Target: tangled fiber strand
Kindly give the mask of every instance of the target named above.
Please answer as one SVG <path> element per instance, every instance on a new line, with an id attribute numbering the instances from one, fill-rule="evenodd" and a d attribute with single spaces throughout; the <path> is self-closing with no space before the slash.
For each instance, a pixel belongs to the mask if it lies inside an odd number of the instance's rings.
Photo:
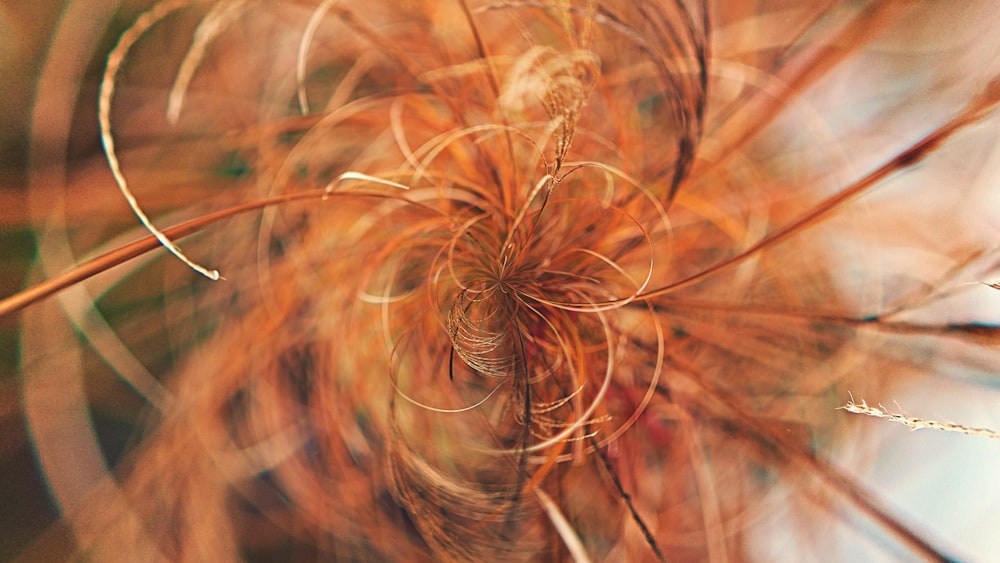
<path id="1" fill-rule="evenodd" d="M 778 2 L 681 1 L 401 2 L 326 0 L 319 2 L 162 2 L 135 21 L 109 55 L 99 100 L 102 141 L 115 179 L 152 239 L 108 242 L 107 225 L 81 225 L 77 245 L 92 244 L 94 260 L 49 281 L 0 303 L 0 313 L 23 309 L 25 400 L 40 460 L 82 555 L 97 560 L 310 560 L 407 561 L 572 560 L 737 560 L 794 557 L 789 537 L 808 538 L 801 550 L 815 556 L 860 541 L 866 554 L 947 559 L 955 547 L 913 524 L 835 459 L 858 438 L 854 421 L 838 410 L 850 390 L 874 397 L 943 380 L 995 388 L 998 332 L 973 291 L 998 275 L 996 185 L 975 175 L 990 164 L 1000 92 L 1000 69 L 981 62 L 999 46 L 971 31 L 918 53 L 919 35 L 943 10 L 893 1 L 799 8 Z M 73 416 L 47 422 L 40 413 L 62 376 L 83 379 L 81 350 L 106 362 L 152 411 L 133 418 L 133 442 L 108 469 L 103 454 L 79 481 L 71 479 L 58 431 L 77 419 L 84 398 L 61 398 Z M 162 244 L 194 269 L 222 281 L 194 280 L 183 263 L 146 253 Z M 63 244 L 55 220 L 40 235 L 42 256 Z M 970 6 L 948 20 L 970 24 L 983 15 Z M 170 53 L 175 75 L 166 80 L 157 53 Z M 68 333 L 63 316 L 82 329 L 86 343 Z M 959 306 L 971 311 L 965 318 L 940 313 Z M 38 301 L 71 286 L 58 303 Z"/>

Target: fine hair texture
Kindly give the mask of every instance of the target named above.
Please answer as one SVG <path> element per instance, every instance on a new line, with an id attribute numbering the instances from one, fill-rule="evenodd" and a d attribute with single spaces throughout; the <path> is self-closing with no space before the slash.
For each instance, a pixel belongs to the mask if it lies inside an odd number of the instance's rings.
<path id="1" fill-rule="evenodd" d="M 3 313 L 20 309 L 24 409 L 41 466 L 80 557 L 92 561 L 725 561 L 862 557 L 943 559 L 962 556 L 964 547 L 906 515 L 863 476 L 882 438 L 903 443 L 914 435 L 879 418 L 918 428 L 951 429 L 947 441 L 996 435 L 997 419 L 965 420 L 963 410 L 936 410 L 927 389 L 970 397 L 997 387 L 1000 292 L 1000 184 L 996 180 L 1000 54 L 989 3 L 698 1 L 165 0 L 128 15 L 116 43 L 107 49 L 88 113 L 102 161 L 62 162 L 58 176 L 37 173 L 31 209 L 40 247 L 31 291 L 0 304 Z M 82 186 L 107 212 L 74 213 L 74 186 Z M 125 429 L 113 449 L 97 427 L 111 419 Z M 69 187 L 58 205 L 40 185 Z"/>

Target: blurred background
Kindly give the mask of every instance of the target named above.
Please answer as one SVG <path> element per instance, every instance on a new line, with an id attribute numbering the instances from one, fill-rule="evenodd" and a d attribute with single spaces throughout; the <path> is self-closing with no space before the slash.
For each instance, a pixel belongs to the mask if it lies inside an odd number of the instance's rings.
<path id="1" fill-rule="evenodd" d="M 70 237 L 71 255 L 81 256 L 119 236 L 137 236 L 136 221 L 114 185 L 101 150 L 96 118 L 97 92 L 106 56 L 121 34 L 152 2 L 102 0 L 65 2 L 38 0 L 0 3 L 0 297 L 7 296 L 53 273 L 31 268 L 37 263 L 37 224 L 52 211 L 45 202 L 62 207 L 64 226 L 86 224 L 92 217 L 102 228 L 81 229 L 79 237 Z M 838 448 L 839 462 L 872 490 L 877 490 L 912 524 L 966 559 L 980 561 L 1000 560 L 1000 441 L 924 431 L 913 433 L 889 423 L 865 419 L 848 422 L 860 438 Z M 24 418 L 20 373 L 23 356 L 20 314 L 0 318 L 0 497 L 0 560 L 46 561 L 66 559 L 74 553 L 74 539 L 51 495 Z M 940 380 L 923 381 L 892 397 L 862 397 L 896 412 L 895 400 L 911 415 L 1000 429 L 1000 367 L 974 363 L 979 371 Z M 118 378 L 106 359 L 89 354 L 80 360 L 86 374 L 79 389 L 105 461 L 112 468 L 135 442 L 137 424 L 147 416 L 145 399 Z M 155 263 L 147 277 L 127 281 L 101 307 L 111 324 L 126 323 L 129 316 L 157 309 L 171 290 L 180 285 L 177 269 L 167 274 Z M 189 184 L 185 170 L 204 170 L 207 165 L 217 181 L 242 177 L 246 164 L 223 154 L 200 154 L 162 165 L 171 168 L 170 190 L 143 196 L 150 215 L 170 210 Z M 914 27 L 913 37 L 894 46 L 901 52 L 913 48 L 913 55 L 894 58 L 902 68 L 919 66 L 917 49 L 940 33 L 942 49 L 965 38 L 993 31 L 961 28 L 974 19 L 966 12 L 962 18 Z M 165 349 L 155 341 L 163 327 L 140 327 L 129 347 L 154 375 L 166 369 L 198 336 Z M 958 168 L 965 160 L 988 175 L 1000 170 L 994 135 L 981 131 L 949 157 Z M 987 289 L 939 314 L 989 323 L 1000 319 L 1000 301 Z M 772 541 L 761 553 L 808 552 L 811 539 L 782 534 L 783 519 L 774 517 Z M 163 65 L 175 64 L 190 37 L 191 22 L 181 21 L 174 37 L 169 30 L 160 36 Z M 850 80 L 840 79 L 825 89 L 830 99 L 845 100 L 860 90 Z M 864 100 L 873 107 L 891 107 L 895 91 L 882 91 Z M 983 215 L 1000 218 L 1000 202 L 996 189 L 975 192 L 999 212 Z M 152 64 L 144 70 L 151 82 L 169 83 L 170 74 Z M 906 115 L 921 115 L 918 96 L 906 99 Z M 845 129 L 866 119 L 865 110 L 844 118 Z M 844 556 L 870 556 L 867 550 L 844 545 Z M 143 112 L 163 111 L 139 107 L 123 119 L 141 120 Z M 146 146 L 141 134 L 127 140 L 133 148 Z M 927 190 L 948 201 L 949 187 Z M 858 63 L 855 75 L 863 81 L 865 65 Z M 996 341 L 969 346 L 996 349 Z M 144 280 L 160 278 L 160 286 L 150 287 Z M 779 12 L 782 2 L 772 2 L 767 9 Z M 996 51 L 994 44 L 982 50 L 984 57 Z M 962 350 L 967 357 L 991 357 Z M 1000 224 L 985 225 L 1000 234 Z M 887 126 L 885 138 L 894 139 Z M 860 171 L 867 165 L 854 161 Z"/>
<path id="2" fill-rule="evenodd" d="M 127 221 L 127 208 L 110 195 L 115 191 L 111 177 L 104 172 L 96 119 L 97 89 L 107 53 L 124 30 L 151 2 L 63 2 L 56 0 L 42 0 L 35 2 L 5 2 L 0 5 L 0 295 L 7 296 L 27 286 L 30 268 L 36 258 L 36 231 L 28 195 L 31 188 L 44 200 L 51 191 L 53 205 L 63 198 L 64 182 L 58 179 L 69 169 L 73 192 L 66 222 L 87 221 L 87 217 L 103 219 L 118 216 Z M 21 552 L 25 560 L 60 560 L 71 556 L 75 545 L 68 530 L 60 524 L 60 514 L 38 462 L 24 417 L 19 378 L 21 354 L 19 314 L 0 317 L 0 471 L 4 477 L 0 481 L 0 560 L 11 560 Z M 89 380 L 88 390 L 97 405 L 94 419 L 110 460 L 117 459 L 131 433 L 132 424 L 142 404 L 118 387 Z M 47 67 L 48 82 L 41 83 Z M 23 552 L 35 544 L 38 550 Z M 48 94 L 42 96 L 38 89 L 45 88 Z"/>

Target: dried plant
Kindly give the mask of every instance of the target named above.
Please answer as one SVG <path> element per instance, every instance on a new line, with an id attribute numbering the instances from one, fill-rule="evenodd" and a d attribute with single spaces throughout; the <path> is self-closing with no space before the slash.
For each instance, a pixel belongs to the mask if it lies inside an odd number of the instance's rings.
<path id="1" fill-rule="evenodd" d="M 33 195 L 39 250 L 38 285 L 0 303 L 2 314 L 22 309 L 24 405 L 40 460 L 81 557 L 96 560 L 602 561 L 774 559 L 842 553 L 845 536 L 864 543 L 865 556 L 946 559 L 955 546 L 913 524 L 838 460 L 867 434 L 840 409 L 849 391 L 882 397 L 952 381 L 997 386 L 996 293 L 985 286 L 1000 273 L 994 151 L 1000 76 L 987 2 L 954 7 L 905 2 L 795 3 L 752 1 L 223 1 L 165 0 L 133 21 L 107 56 L 93 115 L 111 174 L 85 193 L 109 209 L 99 216 L 73 216 L 74 190 L 96 174 L 72 163 L 37 176 Z M 128 423 L 129 443 L 110 456 L 92 430 L 103 396 Z M 910 424 L 917 420 L 852 400 L 845 409 Z M 64 205 L 43 186 L 71 186 Z"/>
<path id="2" fill-rule="evenodd" d="M 863 399 L 858 403 L 852 398 L 842 408 L 852 413 L 886 419 L 909 427 L 914 430 L 923 429 L 935 429 L 950 432 L 954 432 L 976 436 L 984 436 L 992 438 L 1000 438 L 1000 433 L 986 428 L 979 428 L 966 426 L 952 422 L 944 421 L 929 420 L 908 416 L 902 413 L 895 413 L 880 404 L 876 407 L 869 406 Z"/>

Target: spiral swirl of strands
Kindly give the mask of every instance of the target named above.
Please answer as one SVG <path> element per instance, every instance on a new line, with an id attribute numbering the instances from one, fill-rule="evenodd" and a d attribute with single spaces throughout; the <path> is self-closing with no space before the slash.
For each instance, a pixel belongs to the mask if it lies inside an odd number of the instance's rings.
<path id="1" fill-rule="evenodd" d="M 73 525 L 81 552 L 100 560 L 326 559 L 355 561 L 740 560 L 775 556 L 772 535 L 812 537 L 808 550 L 825 554 L 866 520 L 887 534 L 871 544 L 939 558 L 944 555 L 827 460 L 845 438 L 837 409 L 850 389 L 870 395 L 928 379 L 943 364 L 987 366 L 996 354 L 941 344 L 998 338 L 990 331 L 909 318 L 996 265 L 996 249 L 970 230 L 945 240 L 925 235 L 929 211 L 912 204 L 904 214 L 871 193 L 990 118 L 1000 95 L 988 68 L 955 85 L 931 71 L 903 69 L 917 84 L 871 128 L 853 115 L 842 128 L 826 118 L 845 104 L 823 81 L 860 75 L 888 81 L 861 61 L 906 38 L 891 22 L 932 20 L 937 11 L 890 2 L 809 9 L 767 3 L 593 0 L 408 2 L 325 0 L 318 2 L 173 2 L 160 4 L 116 47 L 103 91 L 122 174 L 143 206 L 166 175 L 149 163 L 171 162 L 182 185 L 227 161 L 225 178 L 172 187 L 185 198 L 179 218 L 252 201 L 279 202 L 226 220 L 184 243 L 186 255 L 217 267 L 226 281 L 193 290 L 186 271 L 159 260 L 132 268 L 139 281 L 164 278 L 163 318 L 147 312 L 116 328 L 142 357 L 142 334 L 169 335 L 162 388 L 124 367 L 117 371 L 136 388 L 163 394 L 150 428 L 103 485 L 99 518 Z M 193 38 L 170 85 L 139 63 L 181 27 Z M 927 89 L 941 97 L 930 132 L 897 121 Z M 159 143 L 147 146 L 131 137 L 151 106 L 168 109 Z M 935 266 L 884 261 L 916 238 Z M 871 146 L 881 127 L 898 129 L 907 141 Z M 982 196 L 970 179 L 959 199 Z M 163 95 L 145 106 L 136 102 L 152 89 Z"/>

